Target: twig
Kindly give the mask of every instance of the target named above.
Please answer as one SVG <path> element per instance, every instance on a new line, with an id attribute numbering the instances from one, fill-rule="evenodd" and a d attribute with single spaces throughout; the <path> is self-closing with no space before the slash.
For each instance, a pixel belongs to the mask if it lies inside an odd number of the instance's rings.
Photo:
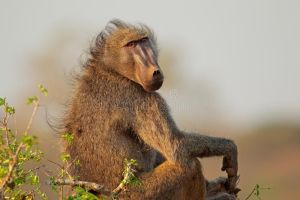
<path id="1" fill-rule="evenodd" d="M 93 182 L 81 181 L 77 181 L 69 179 L 56 179 L 52 182 L 55 184 L 62 186 L 66 185 L 73 186 L 79 186 L 85 188 L 87 188 L 99 193 L 106 195 L 111 195 L 111 192 L 104 187 L 104 186 Z"/>
<path id="2" fill-rule="evenodd" d="M 64 194 L 64 185 L 62 185 L 60 186 L 60 190 L 59 199 L 62 200 L 63 200 Z"/>
<path id="3" fill-rule="evenodd" d="M 268 190 L 272 189 L 268 187 L 269 188 L 263 188 L 259 187 L 258 183 L 256 186 L 255 184 L 255 186 L 251 192 L 246 198 L 245 200 L 251 199 L 250 198 L 257 189 L 258 191 L 258 186 L 260 190 Z M 261 199 L 260 198 L 260 197 L 257 196 L 257 198 Z"/>
<path id="4" fill-rule="evenodd" d="M 100 194 L 106 195 L 107 196 L 114 197 L 118 195 L 123 191 L 125 190 L 127 185 L 130 184 L 131 180 L 134 176 L 134 172 L 136 171 L 134 168 L 134 164 L 130 162 L 128 162 L 125 167 L 124 176 L 123 180 L 120 183 L 113 191 L 111 191 L 107 189 L 102 185 L 93 182 L 81 181 L 74 180 L 70 175 L 68 179 L 64 179 L 63 177 L 56 179 L 53 180 L 53 183 L 57 185 L 61 186 L 61 195 L 62 193 L 62 187 L 66 185 L 73 186 L 71 187 L 78 186 L 79 186 L 89 190 L 92 190 Z M 66 174 L 67 173 L 68 173 L 66 169 L 62 168 Z M 55 164 L 59 165 L 59 164 L 52 161 L 49 161 Z M 70 165 L 72 165 L 72 161 Z"/>
<path id="5" fill-rule="evenodd" d="M 14 129 L 14 135 L 17 136 L 18 134 L 17 121 L 17 117 L 18 116 L 14 115 L 14 127 L 15 131 Z"/>
<path id="6" fill-rule="evenodd" d="M 34 171 L 38 170 L 43 167 L 45 167 L 45 165 L 41 165 L 39 166 L 34 168 L 27 171 L 25 174 L 28 174 Z"/>
<path id="7" fill-rule="evenodd" d="M 134 172 L 136 172 L 136 171 L 133 166 L 133 162 L 132 164 L 129 160 L 126 164 L 124 173 L 124 177 L 123 179 L 118 186 L 118 187 L 113 190 L 112 193 L 113 196 L 116 196 L 121 192 L 126 189 L 127 188 L 125 188 L 128 183 L 130 183 L 131 180 L 134 176 Z"/>
<path id="8" fill-rule="evenodd" d="M 25 137 L 28 133 L 28 132 L 30 129 L 31 128 L 34 117 L 36 115 L 37 109 L 39 105 L 39 100 L 33 102 L 34 104 L 34 106 L 33 111 L 30 118 L 26 129 L 24 133 Z"/>
<path id="9" fill-rule="evenodd" d="M 245 200 L 251 199 L 249 198 L 252 196 L 256 189 L 256 185 L 251 192 L 246 198 Z"/>
<path id="10" fill-rule="evenodd" d="M 70 179 L 73 179 L 71 175 L 68 170 L 69 170 L 69 169 L 77 160 L 78 155 L 77 157 L 76 155 L 75 159 L 74 159 L 64 168 L 64 172 L 67 174 Z"/>
<path id="11" fill-rule="evenodd" d="M 2 121 L 1 123 L 3 127 L 1 128 L 4 129 L 5 133 L 5 136 L 6 144 L 8 147 L 10 143 L 9 139 L 8 126 L 8 124 L 9 116 L 7 112 L 6 113 L 5 109 L 7 105 L 8 104 L 5 104 L 4 111 L 5 115 L 3 119 L 3 123 Z"/>
<path id="12" fill-rule="evenodd" d="M 77 160 L 78 156 L 76 156 L 65 168 L 65 170 L 68 170 Z"/>
<path id="13" fill-rule="evenodd" d="M 122 191 L 125 189 L 126 184 L 124 183 L 128 182 L 126 181 L 130 179 L 129 173 L 126 173 L 124 176 L 123 182 L 122 180 L 119 185 L 118 184 L 117 188 L 114 189 L 112 193 L 115 195 L 117 195 Z"/>
<path id="14" fill-rule="evenodd" d="M 63 166 L 56 162 L 52 161 L 48 159 L 46 160 L 56 165 L 60 168 L 63 168 Z"/>
<path id="15" fill-rule="evenodd" d="M 13 160 L 11 166 L 10 165 L 9 170 L 5 178 L 4 177 L 4 181 L 0 183 L 0 190 L 2 190 L 3 189 L 5 185 L 7 185 L 10 179 L 13 174 L 13 172 L 16 166 L 18 161 L 18 157 L 21 150 L 24 146 L 23 142 L 22 144 L 21 142 L 17 149 L 15 155 L 13 156 Z"/>
<path id="16" fill-rule="evenodd" d="M 9 136 L 7 125 L 6 124 L 4 128 L 5 132 L 5 136 L 6 144 L 8 147 L 10 145 L 10 141 Z"/>

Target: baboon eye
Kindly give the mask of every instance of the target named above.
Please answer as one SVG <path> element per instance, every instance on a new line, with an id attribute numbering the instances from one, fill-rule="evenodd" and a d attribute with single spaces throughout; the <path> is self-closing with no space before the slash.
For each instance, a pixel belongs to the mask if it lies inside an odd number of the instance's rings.
<path id="1" fill-rule="evenodd" d="M 129 47 L 135 47 L 137 43 L 136 41 L 132 41 L 128 43 L 124 46 Z"/>
<path id="2" fill-rule="evenodd" d="M 150 39 L 147 37 L 143 37 L 145 38 L 140 39 L 140 43 L 141 41 L 142 43 L 148 41 Z"/>

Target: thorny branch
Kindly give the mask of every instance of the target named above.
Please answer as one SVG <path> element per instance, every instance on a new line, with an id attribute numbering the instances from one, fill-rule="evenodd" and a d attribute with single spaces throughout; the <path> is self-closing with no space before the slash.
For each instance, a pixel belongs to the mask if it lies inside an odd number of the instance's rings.
<path id="1" fill-rule="evenodd" d="M 112 192 L 112 194 L 116 196 L 117 195 L 126 189 L 126 185 L 136 176 L 134 174 L 136 171 L 134 167 L 135 163 L 131 162 L 132 161 L 127 161 L 125 167 L 125 169 L 123 175 L 124 173 L 124 177 L 123 179 L 120 183 L 117 188 L 115 188 Z"/>
<path id="2" fill-rule="evenodd" d="M 68 185 L 74 187 L 74 186 L 78 186 L 95 191 L 95 192 L 100 193 L 105 195 L 109 195 L 112 193 L 109 190 L 105 189 L 106 188 L 102 185 L 92 182 L 81 181 L 77 181 L 69 179 L 65 179 L 59 178 L 61 179 L 56 179 L 53 181 L 55 185 L 56 184 L 61 186 Z"/>
<path id="3" fill-rule="evenodd" d="M 134 174 L 136 171 L 134 167 L 136 165 L 137 165 L 136 161 L 126 161 L 125 166 L 124 172 L 123 173 L 124 177 L 123 179 L 117 187 L 112 191 L 108 190 L 105 186 L 92 182 L 82 181 L 71 179 L 73 178 L 69 176 L 69 178 L 65 179 L 62 177 L 52 180 L 52 183 L 56 185 L 62 186 L 66 186 L 66 185 L 74 187 L 79 186 L 88 190 L 92 190 L 98 193 L 103 195 L 112 197 L 112 199 L 120 194 L 121 192 L 126 190 L 126 186 L 131 183 L 133 178 L 135 178 Z M 68 169 L 74 162 L 73 160 L 67 167 L 62 169 L 64 170 Z M 62 166 L 57 163 L 50 161 L 51 162 L 59 166 Z M 68 171 L 66 173 L 69 175 Z"/>

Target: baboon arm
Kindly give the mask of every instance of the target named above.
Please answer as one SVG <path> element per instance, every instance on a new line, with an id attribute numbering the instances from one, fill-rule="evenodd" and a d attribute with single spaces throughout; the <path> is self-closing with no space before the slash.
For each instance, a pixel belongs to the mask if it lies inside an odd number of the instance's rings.
<path id="1" fill-rule="evenodd" d="M 171 116 L 169 114 L 167 107 L 162 98 L 156 96 L 156 98 L 149 99 L 147 105 L 143 105 L 139 106 L 136 110 L 136 114 L 135 121 L 133 129 L 140 139 L 154 149 L 161 153 L 165 159 L 174 163 L 181 163 L 185 164 L 188 160 L 189 156 L 184 144 L 185 140 L 185 137 L 183 133 L 179 131 Z"/>
<path id="2" fill-rule="evenodd" d="M 229 176 L 236 176 L 237 174 L 238 167 L 237 156 L 238 153 L 236 144 L 231 140 L 223 138 L 207 136 L 203 135 L 195 134 L 185 134 L 186 141 L 186 145 L 185 145 L 188 150 L 189 154 L 193 157 L 201 157 L 220 156 L 224 156 L 223 161 L 223 165 L 222 170 L 226 170 Z"/>
<path id="3" fill-rule="evenodd" d="M 220 156 L 224 156 L 222 170 L 226 170 L 229 176 L 236 176 L 238 167 L 237 162 L 237 148 L 234 142 L 228 139 L 194 134 L 186 134 L 178 129 L 175 123 L 170 115 L 166 104 L 162 98 L 159 95 L 149 98 L 146 105 L 140 105 L 135 109 L 136 114 L 134 126 L 134 129 L 137 135 L 147 144 L 161 153 L 168 161 L 187 163 L 190 158 L 197 157 Z"/>
<path id="4" fill-rule="evenodd" d="M 234 193 L 236 190 L 236 185 L 238 178 L 237 173 L 238 169 L 237 154 L 237 148 L 234 142 L 230 140 L 223 138 L 213 137 L 201 135 L 193 134 L 186 134 L 186 145 L 185 145 L 189 152 L 190 156 L 195 157 L 221 156 L 223 156 L 223 162 L 222 171 L 226 170 L 228 175 L 227 188 L 230 193 Z"/>
<path id="5" fill-rule="evenodd" d="M 222 170 L 226 170 L 228 175 L 229 191 L 234 191 L 236 185 L 238 165 L 237 162 L 237 148 L 234 142 L 228 139 L 192 134 L 186 134 L 178 129 L 175 123 L 169 113 L 166 105 L 163 100 L 157 98 L 155 99 L 150 99 L 150 102 L 146 105 L 139 106 L 135 111 L 136 116 L 133 129 L 138 136 L 147 144 L 154 149 L 160 152 L 167 161 L 172 163 L 183 164 L 182 166 L 186 166 L 192 158 L 198 157 L 217 156 L 224 156 Z"/>
<path id="6" fill-rule="evenodd" d="M 172 127 L 170 127 L 168 123 L 163 119 L 157 120 L 153 120 L 155 121 L 144 119 L 140 124 L 136 131 L 141 139 L 147 144 L 151 147 L 156 150 L 168 161 L 185 164 L 189 158 L 189 155 L 187 151 L 184 147 L 184 135 L 179 132 Z"/>
<path id="7" fill-rule="evenodd" d="M 160 165 L 161 164 L 167 160 L 162 156 L 162 154 L 158 152 L 156 152 L 156 157 L 154 167 L 156 167 Z"/>
<path id="8" fill-rule="evenodd" d="M 186 147 L 187 147 L 190 154 L 194 157 L 199 157 L 222 156 L 232 156 L 236 157 L 237 155 L 237 148 L 235 144 L 232 140 L 227 139 L 218 137 L 207 136 L 198 134 L 185 134 L 186 142 Z"/>

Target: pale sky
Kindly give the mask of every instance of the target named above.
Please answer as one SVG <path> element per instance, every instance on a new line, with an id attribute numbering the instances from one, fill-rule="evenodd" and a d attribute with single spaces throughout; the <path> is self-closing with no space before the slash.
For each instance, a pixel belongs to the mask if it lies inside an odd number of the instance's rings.
<path id="1" fill-rule="evenodd" d="M 113 18 L 118 18 L 131 22 L 142 22 L 150 26 L 156 33 L 160 47 L 162 68 L 166 73 L 166 86 L 162 88 L 161 92 L 167 99 L 176 118 L 184 118 L 185 121 L 199 119 L 221 118 L 237 124 L 251 124 L 262 119 L 275 118 L 300 120 L 300 0 L 253 0 L 245 1 L 241 0 L 177 1 L 173 0 L 165 1 L 152 0 L 148 1 L 135 0 L 119 1 L 115 0 L 103 1 L 97 0 L 93 1 L 57 0 L 46 1 L 42 0 L 28 0 L 24 1 L 8 0 L 0 0 L 0 43 L 1 73 L 0 96 L 7 96 L 12 103 L 19 104 L 20 100 L 30 95 L 26 91 L 34 91 L 35 85 L 41 82 L 51 88 L 68 88 L 67 74 L 79 65 L 83 53 L 88 49 L 88 45 L 91 40 L 105 25 L 107 21 Z M 52 92 L 51 101 L 61 102 L 65 97 Z M 38 63 L 47 63 L 47 65 L 37 69 Z"/>

